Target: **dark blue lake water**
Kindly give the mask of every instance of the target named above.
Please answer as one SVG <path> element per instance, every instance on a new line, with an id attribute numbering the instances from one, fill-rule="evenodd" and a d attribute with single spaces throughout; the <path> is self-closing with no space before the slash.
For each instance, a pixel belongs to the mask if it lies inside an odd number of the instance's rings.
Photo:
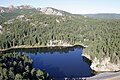
<path id="1" fill-rule="evenodd" d="M 51 49 L 50 48 L 50 52 L 47 48 L 47 51 L 43 50 L 45 51 L 38 50 L 40 51 L 32 52 L 22 52 L 25 54 L 29 56 L 33 61 L 33 66 L 34 68 L 44 70 L 50 74 L 50 76 L 54 77 L 55 78 L 66 78 L 64 77 L 73 78 L 78 78 L 90 76 L 92 75 L 91 72 L 90 66 L 84 61 L 83 62 L 82 53 L 82 48 L 78 48 L 74 47 L 76 48 L 72 48 L 65 50 L 67 51 L 62 50 L 62 49 L 55 51 Z"/>

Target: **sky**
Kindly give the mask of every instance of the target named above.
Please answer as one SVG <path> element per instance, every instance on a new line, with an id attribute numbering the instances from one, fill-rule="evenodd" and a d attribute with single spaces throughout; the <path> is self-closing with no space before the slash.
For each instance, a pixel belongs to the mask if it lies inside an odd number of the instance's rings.
<path id="1" fill-rule="evenodd" d="M 62 10 L 75 14 L 87 14 L 102 13 L 120 13 L 120 0 L 0 0 L 0 6 L 5 6 L 7 7 L 11 5 L 17 6 L 22 5 L 30 5 L 34 7 L 51 7 Z"/>

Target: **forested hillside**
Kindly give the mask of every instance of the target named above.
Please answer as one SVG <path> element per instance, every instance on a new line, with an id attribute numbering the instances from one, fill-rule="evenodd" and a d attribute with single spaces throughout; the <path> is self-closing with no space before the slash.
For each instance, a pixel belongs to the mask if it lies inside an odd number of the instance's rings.
<path id="1" fill-rule="evenodd" d="M 111 62 L 116 63 L 120 60 L 120 20 L 99 20 L 86 17 L 77 15 L 70 14 L 62 15 L 49 15 L 37 13 L 32 14 L 28 15 L 23 14 L 19 16 L 15 17 L 13 17 L 13 19 L 3 21 L 5 20 L 1 18 L 0 20 L 2 20 L 1 22 L 2 30 L 0 34 L 0 49 L 4 49 L 12 47 L 24 45 L 29 46 L 46 46 L 50 41 L 51 40 L 61 40 L 73 45 L 77 44 L 87 46 L 84 50 L 84 53 L 86 53 L 90 55 L 92 59 L 96 57 L 95 56 L 100 59 L 104 58 L 105 57 L 109 57 L 111 58 Z M 22 13 L 18 11 L 17 15 Z M 7 13 L 6 14 L 6 16 L 9 16 Z M 3 18 L 7 19 L 6 17 Z M 13 12 L 12 15 L 14 15 Z"/>
<path id="2" fill-rule="evenodd" d="M 102 13 L 98 14 L 82 14 L 84 15 L 92 18 L 99 19 L 120 19 L 120 14 L 110 13 Z"/>

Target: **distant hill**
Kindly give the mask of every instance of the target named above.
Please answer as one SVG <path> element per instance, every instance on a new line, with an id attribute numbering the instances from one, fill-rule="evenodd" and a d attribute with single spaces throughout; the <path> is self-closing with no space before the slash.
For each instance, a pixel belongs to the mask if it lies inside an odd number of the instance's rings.
<path id="1" fill-rule="evenodd" d="M 108 13 L 103 13 L 99 14 L 84 14 L 82 15 L 86 16 L 97 19 L 120 19 L 120 14 L 110 13 L 112 14 Z"/>
<path id="2" fill-rule="evenodd" d="M 35 8 L 29 5 L 14 6 L 13 5 L 9 7 L 0 7 L 0 17 L 1 21 L 0 19 L 0 25 L 1 23 L 14 18 L 21 15 L 27 15 L 40 14 L 55 15 L 62 16 L 70 14 L 70 13 L 60 10 L 50 7 L 46 7 L 42 8 L 38 7 L 39 8 Z"/>
<path id="3" fill-rule="evenodd" d="M 15 12 L 16 13 L 17 11 L 19 14 L 22 13 L 20 14 L 24 13 L 25 14 L 32 13 L 30 14 L 38 12 L 37 13 L 39 12 L 40 13 L 52 15 L 58 15 L 62 16 L 64 14 L 68 14 L 70 13 L 60 10 L 50 7 L 49 7 L 39 8 L 41 7 L 36 8 L 29 5 L 13 6 L 13 5 L 9 7 L 0 7 L 0 13 L 14 13 Z M 19 11 L 20 12 L 18 12 L 18 11 Z"/>

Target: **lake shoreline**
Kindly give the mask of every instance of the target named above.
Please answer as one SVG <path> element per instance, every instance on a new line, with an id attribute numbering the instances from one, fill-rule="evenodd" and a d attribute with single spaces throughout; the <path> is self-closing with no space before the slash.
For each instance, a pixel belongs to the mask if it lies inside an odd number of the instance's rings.
<path id="1" fill-rule="evenodd" d="M 90 55 L 85 53 L 83 53 L 82 56 L 84 56 L 90 60 L 91 61 L 90 65 L 91 64 L 90 66 L 93 71 L 97 71 L 94 73 L 98 72 L 97 73 L 112 72 L 119 72 L 120 71 L 120 67 L 119 66 L 120 64 L 115 64 L 114 64 L 110 62 L 110 58 L 108 57 L 102 59 L 102 61 L 98 61 L 100 60 L 95 57 L 94 59 L 91 59 Z M 88 61 L 87 60 L 87 62 L 88 62 Z"/>
<path id="2" fill-rule="evenodd" d="M 0 52 L 2 52 L 12 49 L 27 49 L 34 48 L 32 49 L 37 48 L 52 48 L 56 47 L 65 48 L 69 47 L 80 46 L 82 48 L 86 48 L 86 46 L 80 45 L 62 45 L 50 46 L 43 45 L 37 46 L 33 46 L 21 45 L 22 46 L 17 46 L 4 49 L 1 49 Z"/>
<path id="3" fill-rule="evenodd" d="M 63 45 L 65 46 L 60 45 L 59 47 L 59 45 L 55 46 L 47 46 L 43 45 L 39 46 L 31 46 L 23 45 L 21 46 L 17 46 L 5 49 L 1 50 L 0 49 L 0 53 L 2 53 L 15 49 L 19 49 L 17 50 L 21 49 L 19 50 L 24 49 L 32 49 L 45 48 L 53 49 L 58 48 L 60 49 L 69 48 L 73 47 L 78 46 L 82 48 L 87 48 L 85 46 L 79 45 L 65 45 L 67 46 Z M 94 75 L 98 74 L 98 73 L 111 72 L 113 71 L 97 71 L 93 69 L 92 70 Z M 84 56 L 91 60 L 90 58 L 87 57 L 89 56 L 85 56 L 83 52 L 82 55 L 83 56 Z M 118 71 L 114 71 L 112 72 L 116 72 Z M 93 63 L 93 60 L 92 61 Z"/>

